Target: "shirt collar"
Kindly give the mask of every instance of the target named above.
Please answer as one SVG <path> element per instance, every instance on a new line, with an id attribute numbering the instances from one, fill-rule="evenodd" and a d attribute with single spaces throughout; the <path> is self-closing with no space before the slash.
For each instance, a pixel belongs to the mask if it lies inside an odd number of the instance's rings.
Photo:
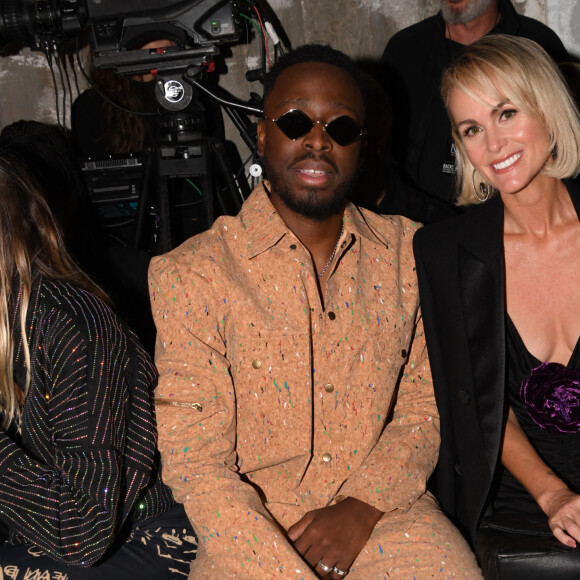
<path id="1" fill-rule="evenodd" d="M 271 202 L 262 182 L 261 182 L 246 200 L 243 205 L 238 216 L 246 232 L 246 258 L 251 259 L 279 243 L 284 237 L 289 236 L 294 239 L 298 240 L 295 235 L 280 216 Z M 374 243 L 387 244 L 388 241 L 381 232 L 369 225 L 368 217 L 373 214 L 356 206 L 349 202 L 345 208 L 344 217 L 344 228 L 346 237 L 362 237 Z"/>

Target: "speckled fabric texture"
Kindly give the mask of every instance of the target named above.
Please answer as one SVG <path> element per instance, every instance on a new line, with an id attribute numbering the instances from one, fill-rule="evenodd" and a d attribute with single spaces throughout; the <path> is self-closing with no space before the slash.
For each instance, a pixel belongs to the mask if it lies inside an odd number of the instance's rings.
<path id="1" fill-rule="evenodd" d="M 165 255 L 153 259 L 149 274 L 152 308 L 158 332 L 156 362 L 161 375 L 156 395 L 159 441 L 166 480 L 178 501 L 183 502 L 200 540 L 197 559 L 192 563 L 190 578 L 317 578 L 286 538 L 285 530 L 309 511 L 352 495 L 392 515 L 414 512 L 412 505 L 425 495 L 426 481 L 437 459 L 439 427 L 421 321 L 418 312 L 418 295 L 411 241 L 417 226 L 404 218 L 378 216 L 349 204 L 344 214 L 344 229 L 326 286 L 323 307 L 310 254 L 276 212 L 262 186 L 256 188 L 236 217 L 219 217 L 212 229 L 191 239 Z M 365 574 L 386 577 L 387 563 L 367 566 Z"/>

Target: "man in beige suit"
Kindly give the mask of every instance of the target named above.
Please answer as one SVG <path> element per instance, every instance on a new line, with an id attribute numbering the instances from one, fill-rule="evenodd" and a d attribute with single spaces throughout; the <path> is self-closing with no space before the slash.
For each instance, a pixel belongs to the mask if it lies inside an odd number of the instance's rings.
<path id="1" fill-rule="evenodd" d="M 285 56 L 274 67 L 265 83 L 264 118 L 258 124 L 258 146 L 267 176 L 246 201 L 237 217 L 219 217 L 213 228 L 154 261 L 150 269 L 152 306 L 158 332 L 156 361 L 161 374 L 157 395 L 157 413 L 165 479 L 184 506 L 201 541 L 190 579 L 254 578 L 360 578 L 479 578 L 479 570 L 465 542 L 426 491 L 426 481 L 438 459 L 439 427 L 421 321 L 411 241 L 417 226 L 404 218 L 379 216 L 346 203 L 364 151 L 364 106 L 356 68 L 346 56 L 325 46 L 305 46 Z"/>

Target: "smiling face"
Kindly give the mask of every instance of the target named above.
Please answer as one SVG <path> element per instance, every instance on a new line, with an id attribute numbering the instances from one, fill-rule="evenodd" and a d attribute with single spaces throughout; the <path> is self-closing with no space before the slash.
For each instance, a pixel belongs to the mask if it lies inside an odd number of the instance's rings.
<path id="1" fill-rule="evenodd" d="M 483 179 L 503 194 L 512 194 L 520 192 L 535 183 L 542 170 L 551 157 L 551 142 L 549 130 L 543 120 L 532 117 L 506 100 L 501 102 L 491 103 L 483 94 L 477 94 L 478 98 L 474 98 L 457 87 L 451 87 L 448 99 L 448 107 L 456 129 L 469 160 Z"/>
<path id="2" fill-rule="evenodd" d="M 343 146 L 337 145 L 322 126 L 344 115 L 351 117 L 362 126 L 364 119 L 364 107 L 361 94 L 355 81 L 350 74 L 341 68 L 324 63 L 310 62 L 293 65 L 281 72 L 265 102 L 264 111 L 267 119 L 277 119 L 291 109 L 300 109 L 314 121 L 320 121 L 305 135 L 295 140 L 288 138 L 271 120 L 261 120 L 258 125 L 258 150 L 263 159 L 267 177 L 270 182 L 272 203 L 282 213 L 288 210 L 308 218 L 322 220 L 343 210 L 347 197 L 354 185 L 362 149 L 362 140 Z"/>

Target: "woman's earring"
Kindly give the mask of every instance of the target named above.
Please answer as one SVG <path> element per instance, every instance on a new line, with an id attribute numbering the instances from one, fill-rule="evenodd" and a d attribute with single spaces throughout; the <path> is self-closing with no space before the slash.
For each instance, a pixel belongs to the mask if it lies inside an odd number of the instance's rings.
<path id="1" fill-rule="evenodd" d="M 475 195 L 480 202 L 485 202 L 490 197 L 491 191 L 491 186 L 486 184 L 482 182 L 479 183 L 479 188 L 476 187 L 475 180 L 476 169 L 474 169 L 472 175 L 472 184 Z"/>

